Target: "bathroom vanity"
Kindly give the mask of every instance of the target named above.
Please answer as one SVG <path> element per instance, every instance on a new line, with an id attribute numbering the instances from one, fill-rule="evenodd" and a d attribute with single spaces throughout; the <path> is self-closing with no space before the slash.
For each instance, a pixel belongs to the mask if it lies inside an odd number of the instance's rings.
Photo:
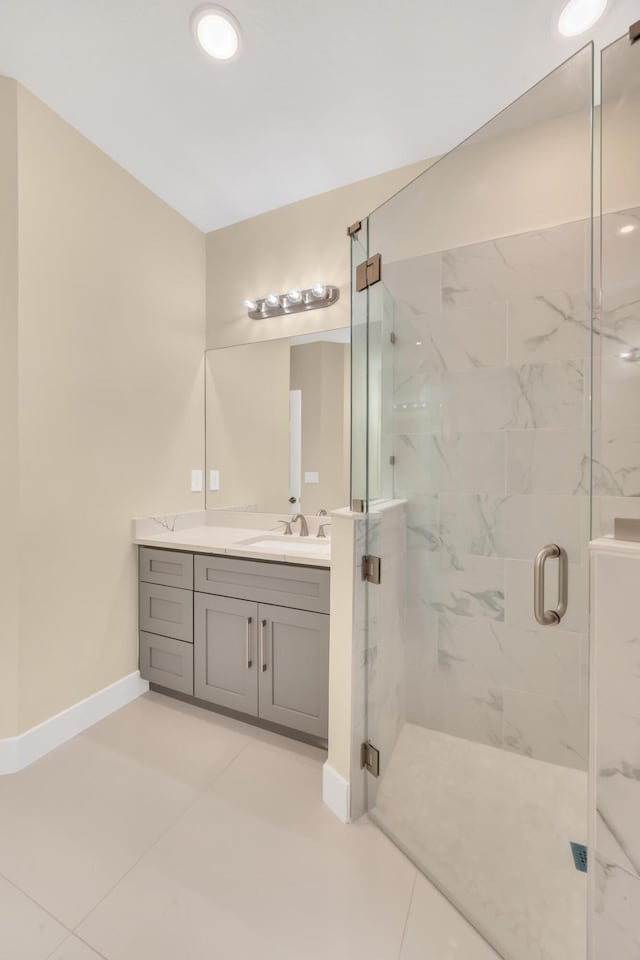
<path id="1" fill-rule="evenodd" d="M 139 594 L 140 672 L 155 688 L 225 712 L 229 712 L 326 745 L 328 717 L 329 625 L 330 572 L 320 556 L 311 555 L 300 562 L 244 556 L 230 556 L 224 547 L 221 552 L 204 552 L 200 543 L 195 550 L 139 545 Z M 285 538 L 266 538 L 265 552 L 272 544 L 282 551 L 295 550 L 301 538 L 292 538 L 290 548 Z M 183 532 L 181 542 L 190 539 Z M 243 552 L 242 544 L 234 552 Z"/>

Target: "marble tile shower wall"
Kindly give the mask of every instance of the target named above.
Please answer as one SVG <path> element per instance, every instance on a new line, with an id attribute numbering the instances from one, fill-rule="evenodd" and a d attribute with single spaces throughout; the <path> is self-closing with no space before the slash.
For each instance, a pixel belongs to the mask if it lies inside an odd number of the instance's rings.
<path id="1" fill-rule="evenodd" d="M 640 207 L 604 215 L 601 220 L 602 242 L 602 305 L 600 322 L 599 351 L 595 371 L 594 440 L 594 537 L 613 533 L 613 519 L 617 516 L 640 518 Z"/>
<path id="2" fill-rule="evenodd" d="M 408 500 L 406 647 L 407 719 L 447 733 L 553 763 L 587 769 L 587 625 L 589 510 L 590 367 L 589 240 L 587 223 L 578 222 L 385 265 L 384 280 L 395 301 L 393 452 L 395 456 L 394 497 Z M 533 616 L 533 558 L 548 541 L 563 544 L 570 559 L 570 608 L 560 628 L 539 628 Z M 548 601 L 553 602 L 554 575 L 549 568 Z"/>
<path id="3" fill-rule="evenodd" d="M 592 950 L 590 956 L 595 960 L 636 960 L 640 954 L 640 826 L 638 818 L 640 799 L 640 602 L 637 595 L 640 578 L 640 544 L 617 546 L 615 542 L 598 539 L 592 546 L 592 572 L 594 591 L 593 653 L 597 671 L 594 700 L 596 734 L 592 748 L 596 778 L 597 813 L 590 843 L 595 852 L 595 868 L 592 874 L 593 896 Z"/>

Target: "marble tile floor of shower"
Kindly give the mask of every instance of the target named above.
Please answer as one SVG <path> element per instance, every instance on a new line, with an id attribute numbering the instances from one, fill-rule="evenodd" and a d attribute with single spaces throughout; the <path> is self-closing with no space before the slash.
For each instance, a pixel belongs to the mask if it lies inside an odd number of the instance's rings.
<path id="1" fill-rule="evenodd" d="M 378 788 L 372 818 L 410 854 L 479 928 L 487 932 L 508 960 L 584 960 L 586 953 L 587 874 L 577 872 L 569 843 L 587 843 L 587 773 L 551 764 L 407 723 L 403 726 Z"/>
<path id="2" fill-rule="evenodd" d="M 348 960 L 496 960 L 496 953 L 368 819 L 344 827 L 321 802 L 321 786 L 324 752 L 150 692 L 18 774 L 0 778 L 0 957 L 4 960 L 245 960 Z"/>

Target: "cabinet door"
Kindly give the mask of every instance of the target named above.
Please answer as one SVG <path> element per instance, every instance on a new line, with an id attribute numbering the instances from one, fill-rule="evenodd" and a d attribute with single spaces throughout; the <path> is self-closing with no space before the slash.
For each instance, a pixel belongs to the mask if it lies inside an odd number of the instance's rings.
<path id="1" fill-rule="evenodd" d="M 161 686 L 193 696 L 193 647 L 190 643 L 140 631 L 140 671 L 141 677 Z"/>
<path id="2" fill-rule="evenodd" d="M 139 583 L 139 624 L 141 630 L 190 643 L 193 639 L 193 593 L 187 590 L 155 584 Z"/>
<path id="3" fill-rule="evenodd" d="M 247 601 L 195 593 L 194 666 L 194 684 L 195 696 L 206 701 L 251 715 L 257 716 L 258 698 L 257 604 Z"/>
<path id="4" fill-rule="evenodd" d="M 259 628 L 259 714 L 260 718 L 305 732 L 326 739 L 328 732 L 329 615 L 320 614 L 260 604 L 258 608 Z"/>

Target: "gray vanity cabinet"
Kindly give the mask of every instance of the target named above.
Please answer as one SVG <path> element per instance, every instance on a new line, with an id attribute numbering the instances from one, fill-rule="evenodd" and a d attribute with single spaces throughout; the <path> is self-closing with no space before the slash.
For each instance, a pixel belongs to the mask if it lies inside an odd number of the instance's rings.
<path id="1" fill-rule="evenodd" d="M 194 619 L 194 689 L 196 697 L 252 716 L 258 716 L 257 655 L 257 616 L 256 603 L 232 598 L 196 593 Z"/>
<path id="2" fill-rule="evenodd" d="M 140 583 L 139 594 L 139 621 L 141 630 L 191 643 L 193 639 L 193 595 L 191 591 L 156 584 Z"/>
<path id="3" fill-rule="evenodd" d="M 140 672 L 142 677 L 160 686 L 193 696 L 194 692 L 194 670 L 193 665 L 194 649 L 192 644 L 178 640 L 141 631 L 140 636 Z"/>
<path id="4" fill-rule="evenodd" d="M 326 739 L 328 723 L 329 619 L 327 615 L 260 604 L 258 608 L 261 658 L 259 677 L 259 714 L 262 719 Z"/>
<path id="5" fill-rule="evenodd" d="M 236 713 L 326 741 L 328 734 L 329 611 L 330 574 L 327 568 L 165 550 L 141 546 L 139 574 L 140 675 L 158 686 Z"/>
<path id="6" fill-rule="evenodd" d="M 193 554 L 145 547 L 140 549 L 139 566 L 140 580 L 149 583 L 154 583 L 166 586 L 193 590 L 193 581 L 194 559 Z"/>

